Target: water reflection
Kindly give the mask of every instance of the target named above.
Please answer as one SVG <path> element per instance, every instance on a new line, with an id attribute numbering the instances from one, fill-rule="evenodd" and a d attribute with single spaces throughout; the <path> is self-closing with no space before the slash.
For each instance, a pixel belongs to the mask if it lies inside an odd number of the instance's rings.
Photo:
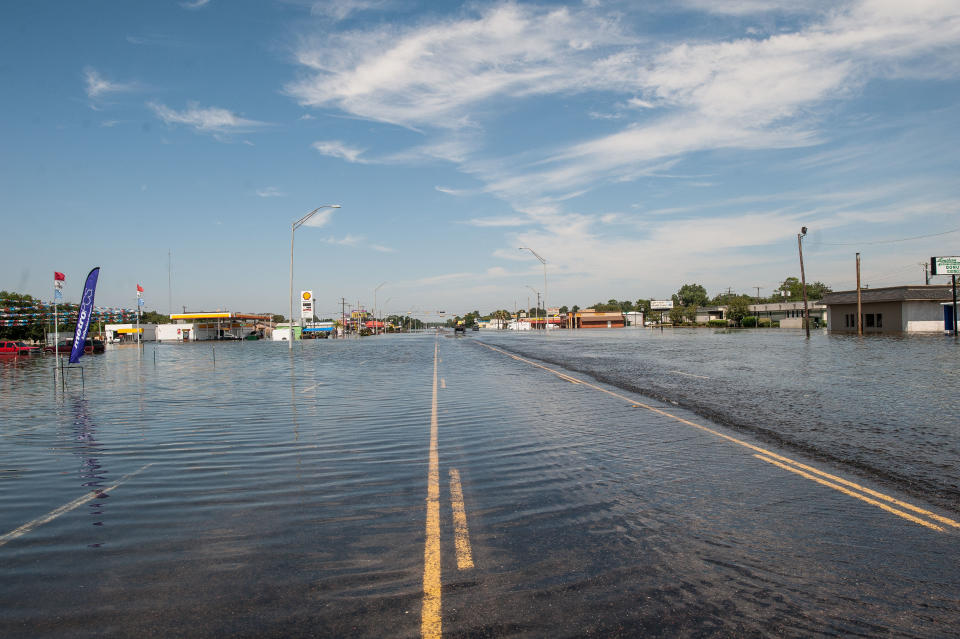
<path id="1" fill-rule="evenodd" d="M 74 451 L 80 460 L 78 472 L 81 480 L 81 488 L 96 492 L 96 498 L 87 505 L 89 514 L 96 519 L 91 525 L 98 526 L 103 526 L 104 502 L 110 496 L 103 491 L 108 472 L 101 466 L 100 458 L 105 451 L 97 440 L 96 425 L 90 415 L 88 401 L 84 398 L 73 399 L 73 434 L 75 445 Z M 89 547 L 100 547 L 102 543 L 91 543 Z"/>

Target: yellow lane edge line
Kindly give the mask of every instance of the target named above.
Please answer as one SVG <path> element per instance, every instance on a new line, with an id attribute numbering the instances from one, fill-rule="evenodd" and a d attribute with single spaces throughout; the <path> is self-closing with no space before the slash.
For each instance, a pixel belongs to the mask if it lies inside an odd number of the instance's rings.
<path id="1" fill-rule="evenodd" d="M 755 457 L 769 463 L 788 471 L 804 477 L 819 484 L 823 485 L 882 509 L 910 521 L 941 532 L 945 532 L 945 530 L 939 526 L 899 510 L 843 487 L 810 474 L 798 469 L 769 458 L 759 454 L 754 454 Z"/>
<path id="2" fill-rule="evenodd" d="M 43 516 L 30 521 L 0 537 L 0 547 L 11 541 L 30 532 L 36 528 L 52 521 L 58 517 L 84 504 L 112 491 L 128 480 L 139 474 L 154 463 L 149 463 L 139 469 L 122 477 L 103 491 L 92 491 L 76 499 L 53 510 Z"/>
<path id="3" fill-rule="evenodd" d="M 438 421 L 438 344 L 435 345 L 432 397 L 428 481 L 428 486 L 423 586 L 424 594 L 422 608 L 421 635 L 426 639 L 439 639 L 442 633 L 441 596 L 442 587 L 441 582 L 440 526 L 439 505 L 439 469 L 437 443 Z"/>
<path id="4" fill-rule="evenodd" d="M 856 483 L 823 471 L 707 427 L 682 418 L 665 411 L 624 396 L 582 380 L 577 380 L 580 384 L 630 403 L 634 407 L 640 407 L 711 434 L 715 436 L 788 464 L 863 492 L 877 498 L 931 518 L 939 522 L 960 529 L 960 522 L 937 514 L 922 508 L 860 485 Z M 562 378 L 570 377 L 558 371 L 490 345 L 475 342 L 490 349 L 542 369 Z"/>
<path id="5" fill-rule="evenodd" d="M 441 378 L 441 387 L 442 389 L 446 389 L 446 387 L 445 378 Z"/>
<path id="6" fill-rule="evenodd" d="M 458 570 L 466 570 L 474 568 L 468 528 L 459 471 L 455 469 L 449 469 L 450 488 L 455 534 L 455 544 Z"/>

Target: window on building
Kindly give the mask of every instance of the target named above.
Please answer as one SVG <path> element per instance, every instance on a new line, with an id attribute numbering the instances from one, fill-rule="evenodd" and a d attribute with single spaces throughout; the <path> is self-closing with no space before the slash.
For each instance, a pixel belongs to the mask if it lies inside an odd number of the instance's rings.
<path id="1" fill-rule="evenodd" d="M 882 314 L 878 313 L 876 315 L 876 327 L 878 328 L 882 328 Z"/>
<path id="2" fill-rule="evenodd" d="M 866 328 L 870 328 L 874 327 L 874 322 L 875 318 L 874 314 L 865 314 L 865 326 Z"/>

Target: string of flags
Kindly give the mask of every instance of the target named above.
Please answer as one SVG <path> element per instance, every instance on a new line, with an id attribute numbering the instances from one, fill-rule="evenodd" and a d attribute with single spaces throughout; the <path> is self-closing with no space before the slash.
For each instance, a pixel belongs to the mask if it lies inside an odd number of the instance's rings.
<path id="1" fill-rule="evenodd" d="M 66 278 L 65 273 L 54 271 L 53 302 L 44 302 L 40 300 L 21 300 L 10 298 L 0 298 L 0 326 L 23 326 L 38 323 L 51 323 L 56 317 L 59 322 L 64 323 L 76 320 L 80 307 L 78 303 L 63 302 L 62 288 Z M 136 317 L 146 303 L 142 296 L 144 289 L 138 282 L 137 288 L 138 309 L 118 307 L 93 307 L 90 314 L 92 321 L 111 321 L 117 323 L 123 323 Z"/>

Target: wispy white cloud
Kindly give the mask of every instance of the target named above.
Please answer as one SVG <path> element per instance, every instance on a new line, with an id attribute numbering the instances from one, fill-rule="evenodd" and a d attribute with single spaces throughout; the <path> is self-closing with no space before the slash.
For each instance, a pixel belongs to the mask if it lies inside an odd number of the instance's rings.
<path id="1" fill-rule="evenodd" d="M 186 109 L 179 111 L 155 102 L 148 102 L 147 106 L 153 111 L 158 118 L 168 124 L 180 124 L 192 127 L 198 131 L 206 133 L 225 133 L 233 131 L 247 131 L 267 126 L 268 123 L 244 118 L 226 109 L 215 107 L 202 107 L 195 103 L 191 103 Z"/>
<path id="2" fill-rule="evenodd" d="M 315 15 L 321 15 L 339 21 L 343 20 L 356 13 L 382 9 L 393 4 L 390 0 L 320 0 L 312 3 L 311 8 L 311 13 Z"/>
<path id="3" fill-rule="evenodd" d="M 510 227 L 527 226 L 533 224 L 530 218 L 519 216 L 514 217 L 500 217 L 478 218 L 470 219 L 464 223 L 476 227 Z"/>
<path id="4" fill-rule="evenodd" d="M 342 142 L 338 141 L 317 141 L 312 144 L 312 147 L 323 155 L 344 159 L 352 163 L 362 163 L 366 161 L 360 157 L 365 150 L 348 146 Z"/>
<path id="5" fill-rule="evenodd" d="M 296 60 L 314 73 L 287 86 L 287 91 L 303 105 L 319 107 L 335 106 L 357 116 L 414 128 L 422 126 L 455 129 L 471 126 L 470 107 L 499 96 L 518 97 L 567 91 L 580 91 L 600 85 L 609 87 L 614 76 L 630 73 L 628 59 L 610 59 L 596 53 L 602 47 L 625 42 L 614 21 L 605 21 L 587 12 L 575 16 L 567 9 L 546 10 L 507 4 L 493 7 L 475 19 L 454 19 L 406 29 L 384 28 L 372 31 L 356 31 L 304 40 L 295 50 Z"/>
<path id="6" fill-rule="evenodd" d="M 299 120 L 303 121 L 314 120 L 315 118 L 314 116 L 308 113 L 306 113 L 301 116 L 300 116 Z"/>
<path id="7" fill-rule="evenodd" d="M 105 78 L 96 70 L 91 67 L 86 67 L 83 71 L 83 76 L 85 84 L 85 91 L 88 97 L 92 99 L 99 99 L 109 94 L 133 91 L 137 89 L 137 85 L 133 83 L 121 83 L 110 81 Z"/>
<path id="8" fill-rule="evenodd" d="M 362 235 L 348 234 L 340 238 L 333 236 L 327 237 L 324 241 L 329 244 L 348 247 L 364 248 L 383 253 L 395 253 L 396 249 L 381 244 L 368 242 L 366 237 Z"/>
<path id="9" fill-rule="evenodd" d="M 434 187 L 436 191 L 447 194 L 455 196 L 462 196 L 471 195 L 476 193 L 476 191 L 463 189 L 455 189 L 438 185 Z"/>
<path id="10" fill-rule="evenodd" d="M 204 7 L 209 4 L 210 0 L 191 0 L 189 1 L 181 2 L 180 5 L 182 7 L 189 10 L 198 10 Z"/>
<path id="11" fill-rule="evenodd" d="M 282 197 L 286 197 L 286 193 L 273 186 L 270 186 L 265 188 L 259 189 L 256 190 L 256 195 L 262 198 Z"/>

